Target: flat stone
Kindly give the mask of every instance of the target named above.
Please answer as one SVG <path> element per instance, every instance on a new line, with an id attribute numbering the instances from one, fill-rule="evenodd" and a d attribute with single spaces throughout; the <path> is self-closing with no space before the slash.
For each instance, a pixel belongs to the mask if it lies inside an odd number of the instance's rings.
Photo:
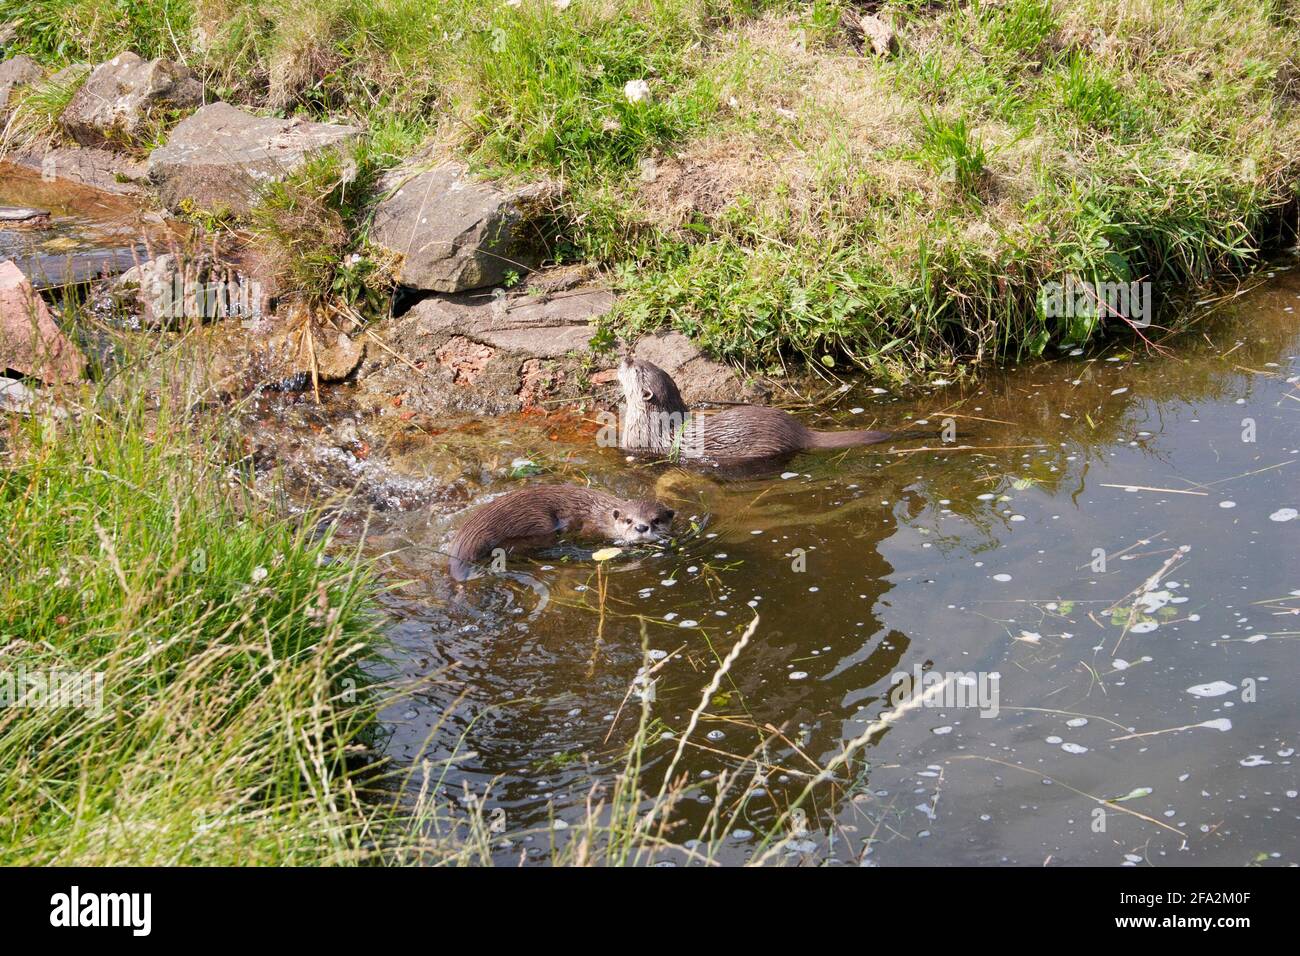
<path id="1" fill-rule="evenodd" d="M 181 122 L 173 131 L 167 143 L 150 154 L 147 166 L 149 179 L 167 208 L 176 212 L 187 200 L 199 209 L 247 215 L 265 185 L 286 178 L 312 154 L 323 149 L 340 147 L 362 134 L 358 127 L 312 122 L 301 119 L 286 120 L 256 116 L 225 103 L 214 103 L 202 108 Z"/>
<path id="2" fill-rule="evenodd" d="M 202 104 L 202 86 L 189 70 L 162 57 L 147 62 L 133 52 L 125 52 L 93 69 L 70 100 L 60 118 L 60 125 L 79 144 L 89 146 L 108 145 L 129 146 L 139 142 L 149 130 L 150 123 L 162 118 L 165 112 L 189 110 Z"/>
<path id="3" fill-rule="evenodd" d="M 391 411 L 386 402 L 395 395 L 404 395 L 402 409 L 437 414 L 456 411 L 496 415 L 530 407 L 552 398 L 579 400 L 583 369 L 592 356 L 590 345 L 597 319 L 615 305 L 614 293 L 600 285 L 584 284 L 550 293 L 540 284 L 500 295 L 466 293 L 431 297 L 416 304 L 405 315 L 378 323 L 372 330 L 388 348 L 370 350 L 360 373 L 360 402 Z"/>
<path id="4" fill-rule="evenodd" d="M 62 146 L 42 153 L 21 153 L 8 158 L 16 164 L 39 171 L 46 180 L 60 179 L 117 195 L 140 196 L 146 193 L 140 184 L 146 173 L 145 164 L 125 154 L 107 148 Z"/>
<path id="5" fill-rule="evenodd" d="M 475 179 L 463 164 L 444 161 L 430 168 L 405 165 L 387 176 L 383 184 L 390 194 L 376 207 L 370 235 L 371 240 L 402 256 L 397 275 L 401 284 L 418 289 L 451 293 L 501 284 L 511 272 L 523 275 L 535 268 L 540 260 L 535 220 L 548 214 L 557 194 L 554 185 L 543 183 L 514 188 Z"/>
<path id="6" fill-rule="evenodd" d="M 11 261 L 0 262 L 0 372 L 11 370 L 51 383 L 71 382 L 81 378 L 85 368 L 85 358 L 74 344 L 59 330 L 46 304 L 20 269 Z"/>
<path id="7" fill-rule="evenodd" d="M 575 353 L 586 353 L 594 331 L 593 322 L 614 307 L 615 295 L 601 286 L 563 291 L 554 295 L 507 294 L 498 296 L 468 295 L 429 298 L 417 304 L 411 311 L 423 331 L 430 334 L 458 334 L 497 348 L 523 353 L 533 358 L 559 358 Z"/>
<path id="8" fill-rule="evenodd" d="M 37 62 L 27 55 L 20 54 L 0 62 L 0 115 L 6 111 L 10 93 L 15 87 L 31 84 L 43 78 L 44 71 Z"/>

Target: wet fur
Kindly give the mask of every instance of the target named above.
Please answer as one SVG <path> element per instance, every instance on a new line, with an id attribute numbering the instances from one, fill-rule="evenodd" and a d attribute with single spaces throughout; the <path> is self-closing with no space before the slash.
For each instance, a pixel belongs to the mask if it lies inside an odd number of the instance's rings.
<path id="1" fill-rule="evenodd" d="M 669 531 L 673 512 L 657 502 L 642 500 L 625 501 L 603 492 L 574 485 L 543 485 L 518 489 L 475 509 L 454 536 L 451 547 L 451 576 L 459 582 L 473 575 L 474 567 L 499 547 L 509 551 L 529 550 L 553 546 L 562 536 L 609 541 L 615 543 L 641 543 L 662 540 Z"/>
<path id="2" fill-rule="evenodd" d="M 625 358 L 619 368 L 619 379 L 623 389 L 626 408 L 621 444 L 625 450 L 676 454 L 684 460 L 701 459 L 726 465 L 793 455 L 798 452 L 856 447 L 882 442 L 894 437 L 888 432 L 860 430 L 830 432 L 811 430 L 783 410 L 764 406 L 739 406 L 713 412 L 689 411 L 670 375 L 651 363 Z"/>

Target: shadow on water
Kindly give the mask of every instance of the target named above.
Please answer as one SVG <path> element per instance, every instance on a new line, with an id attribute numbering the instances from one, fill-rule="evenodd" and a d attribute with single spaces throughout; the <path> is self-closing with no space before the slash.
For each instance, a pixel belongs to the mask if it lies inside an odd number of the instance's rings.
<path id="1" fill-rule="evenodd" d="M 718 859 L 739 863 L 813 775 L 884 712 L 901 675 L 923 671 L 996 681 L 995 708 L 946 703 L 913 709 L 874 737 L 807 805 L 811 825 L 787 857 L 798 862 L 1164 864 L 1300 863 L 1294 691 L 1300 599 L 1294 509 L 1300 506 L 1299 276 L 1288 271 L 1206 316 L 1165 355 L 1122 348 L 993 372 L 978 384 L 904 398 L 853 387 L 806 420 L 815 427 L 934 427 L 951 418 L 965 447 L 918 451 L 915 442 L 791 460 L 777 476 L 734 480 L 628 461 L 577 432 L 552 441 L 548 422 L 517 418 L 465 424 L 361 460 L 347 452 L 275 438 L 284 468 L 312 499 L 352 484 L 359 492 L 340 512 L 345 533 L 359 535 L 367 511 L 368 547 L 395 586 L 385 597 L 400 674 L 427 682 L 387 712 L 397 761 L 451 761 L 441 787 L 452 804 L 469 791 L 504 809 L 512 830 L 556 819 L 578 822 L 591 787 L 605 785 L 636 731 L 636 708 L 622 706 L 647 649 L 660 661 L 644 787 L 653 792 L 709 677 L 756 612 L 762 623 L 709 706 L 681 765 L 689 786 L 674 832 L 694 836 L 711 811 L 717 778 L 758 752 L 762 780 Z M 624 496 L 657 495 L 700 528 L 674 551 L 621 557 L 598 568 L 584 549 L 567 546 L 514 564 L 544 588 L 549 602 L 534 621 L 535 587 L 512 579 L 485 579 L 454 589 L 441 551 L 465 507 L 514 486 L 523 460 L 554 478 L 585 479 Z M 547 857 L 547 841 L 502 850 L 502 860 Z"/>

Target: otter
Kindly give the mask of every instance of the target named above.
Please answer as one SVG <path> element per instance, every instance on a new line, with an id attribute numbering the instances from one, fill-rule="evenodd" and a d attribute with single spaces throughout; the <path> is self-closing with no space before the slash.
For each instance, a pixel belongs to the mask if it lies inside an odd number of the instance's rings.
<path id="1" fill-rule="evenodd" d="M 799 452 L 859 447 L 901 437 L 918 437 L 915 433 L 899 434 L 873 430 L 819 431 L 809 429 L 788 413 L 772 407 L 743 405 L 707 414 L 690 412 L 672 378 L 657 365 L 625 356 L 617 373 L 627 407 L 619 444 L 624 450 L 675 455 L 684 460 L 704 460 L 726 466 L 789 457 Z"/>
<path id="2" fill-rule="evenodd" d="M 616 544 L 640 544 L 664 540 L 668 534 L 675 512 L 654 500 L 624 500 L 594 489 L 572 485 L 543 485 L 523 488 L 506 494 L 476 509 L 458 530 L 451 545 L 451 576 L 459 582 L 470 577 L 474 566 L 498 547 L 513 550 L 533 549 L 554 545 L 562 535 L 609 541 Z"/>

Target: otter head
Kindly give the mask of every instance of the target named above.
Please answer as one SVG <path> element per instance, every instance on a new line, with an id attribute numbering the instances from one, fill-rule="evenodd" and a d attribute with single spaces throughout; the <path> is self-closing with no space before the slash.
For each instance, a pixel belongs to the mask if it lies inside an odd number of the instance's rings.
<path id="1" fill-rule="evenodd" d="M 675 512 L 656 501 L 648 500 L 632 500 L 614 508 L 611 513 L 614 542 L 620 544 L 634 544 L 658 542 L 668 538 Z"/>
<path id="2" fill-rule="evenodd" d="M 621 361 L 617 372 L 624 399 L 624 418 L 620 444 L 625 449 L 639 449 L 665 451 L 672 447 L 677 433 L 684 423 L 688 409 L 674 381 L 665 371 L 652 363 L 627 357 Z"/>

